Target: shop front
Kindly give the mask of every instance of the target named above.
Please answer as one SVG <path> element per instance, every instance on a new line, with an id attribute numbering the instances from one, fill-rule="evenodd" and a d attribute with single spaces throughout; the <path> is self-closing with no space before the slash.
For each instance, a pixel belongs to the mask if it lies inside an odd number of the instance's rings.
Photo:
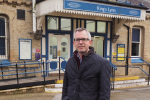
<path id="1" fill-rule="evenodd" d="M 38 3 L 36 7 L 37 28 L 41 28 L 42 26 L 43 31 L 41 45 L 42 60 L 47 61 L 59 61 L 59 56 L 63 57 L 66 60 L 73 56 L 73 52 L 75 49 L 73 46 L 73 33 L 76 28 L 83 27 L 87 29 L 91 34 L 92 38 L 92 45 L 94 48 L 94 52 L 103 57 L 107 59 L 111 62 L 112 58 L 112 45 L 117 39 L 118 34 L 117 33 L 121 26 L 128 20 L 145 20 L 145 7 L 136 6 L 124 4 L 100 1 L 90 2 L 90 0 L 86 0 L 82 1 L 78 0 L 45 0 L 45 1 Z M 58 63 L 51 63 L 50 65 L 46 65 L 48 69 L 57 69 L 59 68 Z M 61 63 L 61 68 L 65 68 L 65 64 L 62 58 Z"/>

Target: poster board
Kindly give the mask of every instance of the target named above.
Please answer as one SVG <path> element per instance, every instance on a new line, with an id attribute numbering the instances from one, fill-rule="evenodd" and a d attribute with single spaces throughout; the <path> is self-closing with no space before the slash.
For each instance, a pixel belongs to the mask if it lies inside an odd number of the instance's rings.
<path id="1" fill-rule="evenodd" d="M 125 57 L 125 44 L 117 44 L 117 61 L 124 61 L 126 59 L 122 57 Z M 121 57 L 123 58 L 118 58 Z"/>
<path id="2" fill-rule="evenodd" d="M 32 60 L 32 40 L 30 39 L 19 39 L 19 60 Z"/>

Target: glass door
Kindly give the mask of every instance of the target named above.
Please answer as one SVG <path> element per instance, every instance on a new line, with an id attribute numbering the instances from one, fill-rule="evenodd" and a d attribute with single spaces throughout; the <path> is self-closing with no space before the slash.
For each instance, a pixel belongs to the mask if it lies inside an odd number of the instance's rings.
<path id="1" fill-rule="evenodd" d="M 102 36 L 95 36 L 91 38 L 92 41 L 92 45 L 90 46 L 94 47 L 94 52 L 99 55 L 103 57 L 104 57 L 104 37 Z"/>
<path id="2" fill-rule="evenodd" d="M 49 61 L 52 62 L 54 61 L 54 62 L 55 63 L 50 63 L 50 70 L 53 69 L 59 69 L 59 63 L 56 63 L 55 61 L 59 61 L 59 57 L 59 56 L 63 57 L 66 61 L 69 59 L 70 55 L 70 36 L 69 34 L 65 34 L 59 35 L 58 34 L 56 35 L 51 33 L 50 35 L 49 33 L 49 48 L 48 52 L 49 50 L 49 54 L 48 58 L 49 56 Z M 65 63 L 63 59 L 60 59 L 61 61 L 60 68 L 64 68 L 63 69 L 65 68 Z"/>

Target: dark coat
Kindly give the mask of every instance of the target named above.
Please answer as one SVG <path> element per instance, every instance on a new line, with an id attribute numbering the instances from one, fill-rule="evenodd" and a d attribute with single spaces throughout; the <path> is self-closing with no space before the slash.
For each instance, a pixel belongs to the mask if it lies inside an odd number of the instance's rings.
<path id="1" fill-rule="evenodd" d="M 66 66 L 64 78 L 63 84 L 62 99 L 63 100 L 110 100 L 110 76 L 111 68 L 108 60 L 98 55 L 93 52 L 94 53 L 89 53 L 88 55 L 84 56 L 83 55 L 82 61 L 79 69 L 78 66 L 79 66 L 75 57 L 71 57 L 68 61 Z M 91 50 L 89 51 L 91 52 Z"/>

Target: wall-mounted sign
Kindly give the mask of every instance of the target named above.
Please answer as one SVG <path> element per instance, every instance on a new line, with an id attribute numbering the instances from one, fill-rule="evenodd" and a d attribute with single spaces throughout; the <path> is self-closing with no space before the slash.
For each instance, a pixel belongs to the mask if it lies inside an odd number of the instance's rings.
<path id="1" fill-rule="evenodd" d="M 117 60 L 120 61 L 124 61 L 125 60 L 124 56 L 125 58 L 125 44 L 117 44 Z M 121 57 L 123 58 L 118 58 Z"/>
<path id="2" fill-rule="evenodd" d="M 36 52 L 40 52 L 40 49 L 36 49 Z"/>
<path id="3" fill-rule="evenodd" d="M 137 17 L 141 17 L 141 10 L 137 9 L 124 7 L 116 6 L 105 4 L 100 4 L 82 1 L 68 0 L 64 0 L 64 9 L 80 10 L 85 11 L 96 12 L 105 13 L 112 14 L 123 15 Z"/>
<path id="4" fill-rule="evenodd" d="M 23 59 L 27 60 L 31 60 L 32 58 L 32 40 L 30 39 L 19 39 L 19 60 L 25 60 Z"/>
<path id="5" fill-rule="evenodd" d="M 62 42 L 62 43 L 60 44 L 64 46 L 68 44 L 66 42 Z"/>
<path id="6" fill-rule="evenodd" d="M 35 53 L 36 51 L 35 47 L 34 49 L 33 47 L 32 52 Z"/>

